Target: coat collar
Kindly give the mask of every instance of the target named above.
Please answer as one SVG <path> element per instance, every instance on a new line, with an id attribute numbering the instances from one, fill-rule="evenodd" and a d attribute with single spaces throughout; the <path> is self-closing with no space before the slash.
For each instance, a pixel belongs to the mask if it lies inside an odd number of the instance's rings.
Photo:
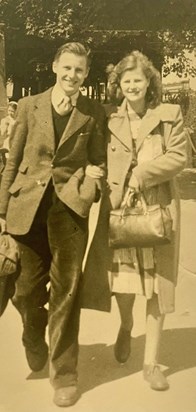
<path id="1" fill-rule="evenodd" d="M 131 148 L 131 133 L 130 124 L 126 108 L 126 101 L 125 98 L 121 106 L 117 108 L 113 107 L 109 116 L 108 125 L 109 130 L 111 131 L 114 136 L 116 136 L 118 140 L 120 140 L 122 144 L 130 150 Z"/>
<path id="2" fill-rule="evenodd" d="M 171 109 L 171 105 L 167 104 L 161 104 L 153 109 L 148 109 L 146 113 L 142 119 L 140 128 L 138 133 L 137 146 L 138 151 L 143 141 L 148 135 L 150 133 L 158 126 L 160 122 L 172 122 L 173 116 Z M 112 112 L 109 119 L 108 123 L 108 127 L 113 134 L 124 144 L 130 148 L 131 143 L 130 134 L 131 136 L 130 129 L 130 125 L 126 107 L 126 99 L 124 99 L 120 107 Z"/>
<path id="3" fill-rule="evenodd" d="M 173 113 L 171 109 L 173 105 L 167 104 L 165 104 L 161 103 L 160 105 L 153 109 L 149 108 L 146 113 L 142 120 L 138 136 L 136 148 L 137 150 L 138 151 L 142 144 L 145 138 L 149 134 L 162 122 L 167 122 L 171 123 L 173 120 Z"/>

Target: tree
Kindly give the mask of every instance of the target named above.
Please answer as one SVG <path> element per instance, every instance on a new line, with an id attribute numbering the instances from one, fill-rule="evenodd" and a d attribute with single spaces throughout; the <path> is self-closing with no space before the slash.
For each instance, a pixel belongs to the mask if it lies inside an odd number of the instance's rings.
<path id="1" fill-rule="evenodd" d="M 195 75 L 196 70 L 188 59 L 187 51 L 191 51 L 195 48 L 196 21 L 196 0 L 68 0 L 0 0 L 0 20 L 5 23 L 6 31 L 6 50 L 7 70 L 8 76 L 13 69 L 19 73 L 23 69 L 25 79 L 29 77 L 29 72 L 35 69 L 37 62 L 50 62 L 56 47 L 66 41 L 81 41 L 90 46 L 95 53 L 93 71 L 97 77 L 101 74 L 103 77 L 103 67 L 113 61 L 114 63 L 132 48 L 138 48 L 153 57 L 159 66 L 165 62 L 163 75 L 167 76 L 173 70 L 180 76 L 185 73 Z M 170 57 L 175 58 L 171 65 Z"/>

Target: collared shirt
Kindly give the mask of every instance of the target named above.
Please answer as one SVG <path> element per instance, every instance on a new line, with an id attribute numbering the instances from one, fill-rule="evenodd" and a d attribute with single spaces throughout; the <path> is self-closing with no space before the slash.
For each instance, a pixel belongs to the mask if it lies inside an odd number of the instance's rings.
<path id="1" fill-rule="evenodd" d="M 74 95 L 70 96 L 67 96 L 63 90 L 62 90 L 58 84 L 55 84 L 55 85 L 53 88 L 51 96 L 51 101 L 52 105 L 57 113 L 61 114 L 59 110 L 59 107 L 62 101 L 67 97 L 67 102 L 71 101 L 72 108 L 73 107 L 75 107 L 77 103 L 77 100 L 79 95 L 79 91 L 77 91 Z"/>

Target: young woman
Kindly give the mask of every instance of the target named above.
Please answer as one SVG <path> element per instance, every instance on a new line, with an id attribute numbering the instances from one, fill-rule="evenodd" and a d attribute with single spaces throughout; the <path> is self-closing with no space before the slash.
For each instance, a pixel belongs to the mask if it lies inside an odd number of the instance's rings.
<path id="1" fill-rule="evenodd" d="M 84 276 L 84 306 L 91 308 L 103 310 L 110 310 L 111 295 L 115 295 L 120 313 L 121 323 L 114 349 L 116 359 L 121 363 L 125 363 L 130 354 L 130 337 L 133 324 L 132 309 L 136 293 L 146 295 L 147 302 L 146 325 L 146 339 L 143 371 L 145 380 L 149 382 L 152 389 L 157 390 L 163 390 L 168 389 L 169 385 L 158 364 L 158 355 L 161 335 L 165 314 L 174 311 L 174 288 L 176 284 L 178 263 L 179 245 L 179 227 L 180 217 L 179 200 L 175 183 L 175 177 L 184 167 L 186 160 L 186 145 L 180 106 L 161 103 L 161 85 L 160 74 L 146 56 L 138 51 L 134 51 L 118 63 L 110 73 L 108 87 L 111 101 L 115 101 L 116 105 L 109 107 L 108 124 L 108 184 L 102 202 L 97 226 L 87 259 Z M 111 250 L 108 245 L 108 232 L 109 210 L 118 208 L 126 198 L 127 189 L 135 192 L 142 191 L 148 204 L 158 203 L 169 207 L 173 218 L 172 239 L 170 244 L 148 248 L 131 248 Z"/>

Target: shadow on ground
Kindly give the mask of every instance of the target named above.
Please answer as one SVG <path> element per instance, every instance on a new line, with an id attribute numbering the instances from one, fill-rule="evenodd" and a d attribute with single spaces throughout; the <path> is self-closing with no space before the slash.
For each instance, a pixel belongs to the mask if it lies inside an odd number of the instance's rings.
<path id="1" fill-rule="evenodd" d="M 82 393 L 84 393 L 100 385 L 114 381 L 129 376 L 142 370 L 145 339 L 145 335 L 142 335 L 132 339 L 132 352 L 129 361 L 123 365 L 119 365 L 115 360 L 113 354 L 113 345 L 106 346 L 106 344 L 80 345 L 79 370 L 79 380 Z M 186 328 L 182 329 L 169 329 L 163 331 L 160 355 L 160 363 L 166 366 L 167 368 L 164 375 L 168 376 L 177 372 L 196 367 L 196 328 Z M 31 373 L 26 379 L 41 379 L 48 378 L 48 364 L 40 373 Z"/>

